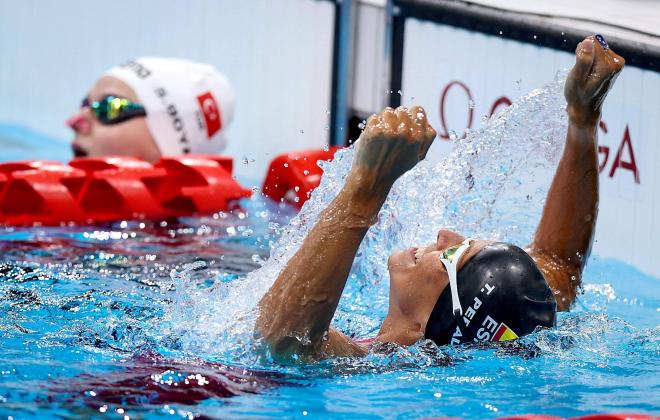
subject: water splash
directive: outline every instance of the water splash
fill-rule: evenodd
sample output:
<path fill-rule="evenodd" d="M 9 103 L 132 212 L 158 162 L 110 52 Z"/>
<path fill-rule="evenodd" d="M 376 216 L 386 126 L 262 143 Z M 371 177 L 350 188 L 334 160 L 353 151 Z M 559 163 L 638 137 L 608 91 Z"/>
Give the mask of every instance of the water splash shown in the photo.
<path fill-rule="evenodd" d="M 432 242 L 439 228 L 452 229 L 471 237 L 508 241 L 524 246 L 531 237 L 564 142 L 566 130 L 565 101 L 562 96 L 566 71 L 557 73 L 555 80 L 521 98 L 508 108 L 490 119 L 482 129 L 472 131 L 463 139 L 457 139 L 453 151 L 439 163 L 422 162 L 395 184 L 378 217 L 377 223 L 368 232 L 357 254 L 349 282 L 335 319 L 339 327 L 355 335 L 365 335 L 373 332 L 387 307 L 387 258 L 395 250 Z M 172 333 L 183 335 L 187 348 L 191 351 L 213 354 L 243 354 L 253 341 L 252 333 L 257 303 L 298 248 L 321 212 L 342 187 L 351 165 L 354 149 L 350 147 L 339 151 L 332 162 L 319 162 L 324 171 L 322 182 L 296 217 L 282 229 L 280 240 L 271 245 L 271 257 L 264 265 L 241 280 L 219 285 L 212 290 L 186 290 L 185 285 L 177 285 L 177 289 L 184 290 L 186 302 L 180 302 L 171 310 Z M 355 322 L 355 316 L 364 315 L 362 322 Z"/>

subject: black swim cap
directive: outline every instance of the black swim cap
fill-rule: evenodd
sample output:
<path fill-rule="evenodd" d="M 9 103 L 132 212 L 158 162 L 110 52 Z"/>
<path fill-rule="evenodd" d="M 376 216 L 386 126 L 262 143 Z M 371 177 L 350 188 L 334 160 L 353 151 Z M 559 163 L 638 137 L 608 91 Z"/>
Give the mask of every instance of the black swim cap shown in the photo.
<path fill-rule="evenodd" d="M 439 345 L 478 341 L 503 341 L 531 333 L 537 326 L 554 327 L 556 322 L 556 301 L 543 275 L 530 256 L 519 247 L 504 243 L 495 243 L 486 246 L 472 257 L 460 270 L 457 275 L 458 292 L 463 314 L 453 314 L 450 286 L 446 287 L 437 301 L 426 326 L 425 337 L 432 340 Z"/>

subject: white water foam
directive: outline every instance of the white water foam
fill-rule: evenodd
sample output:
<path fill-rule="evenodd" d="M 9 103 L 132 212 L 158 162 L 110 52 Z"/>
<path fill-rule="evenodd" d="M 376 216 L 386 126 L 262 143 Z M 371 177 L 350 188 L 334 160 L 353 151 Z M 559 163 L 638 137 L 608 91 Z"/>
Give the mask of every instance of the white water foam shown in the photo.
<path fill-rule="evenodd" d="M 357 307 L 369 301 L 369 311 L 377 317 L 381 316 L 387 305 L 387 258 L 393 251 L 432 242 L 439 228 L 452 229 L 471 237 L 506 241 L 524 246 L 531 237 L 539 217 L 549 184 L 563 147 L 567 125 L 563 88 L 566 71 L 558 73 L 554 81 L 528 94 L 488 121 L 485 126 L 456 141 L 453 151 L 440 163 L 421 162 L 395 184 L 379 215 L 377 223 L 368 232 L 357 255 L 347 289 L 356 291 L 343 298 L 335 319 L 341 326 L 361 312 Z M 210 292 L 193 288 L 180 275 L 176 297 L 169 310 L 170 333 L 180 336 L 185 351 L 228 356 L 235 360 L 251 362 L 254 347 L 253 332 L 257 303 L 298 248 L 321 212 L 341 189 L 352 162 L 353 146 L 338 152 L 332 162 L 320 162 L 324 172 L 322 182 L 296 217 L 282 229 L 280 240 L 271 245 L 271 258 L 260 268 L 238 281 L 222 283 Z M 357 334 L 369 332 L 379 320 L 373 319 L 355 323 L 350 328 Z"/>

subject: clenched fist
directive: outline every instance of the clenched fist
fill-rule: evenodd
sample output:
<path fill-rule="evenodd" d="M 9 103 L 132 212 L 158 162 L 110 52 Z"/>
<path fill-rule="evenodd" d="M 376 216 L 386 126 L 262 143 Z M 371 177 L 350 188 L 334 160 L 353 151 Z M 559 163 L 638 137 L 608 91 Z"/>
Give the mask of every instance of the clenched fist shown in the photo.
<path fill-rule="evenodd" d="M 369 118 L 365 129 L 356 143 L 356 149 L 351 172 L 370 188 L 381 189 L 387 189 L 402 175 L 413 167 L 424 158 L 436 135 L 436 131 L 428 123 L 424 109 L 418 106 L 414 106 L 410 109 L 399 107 L 395 110 L 389 107 L 380 113 Z"/>
<path fill-rule="evenodd" d="M 610 49 L 602 36 L 598 35 L 588 37 L 577 45 L 576 52 L 576 63 L 568 75 L 565 85 L 564 93 L 568 104 L 567 109 L 571 122 L 581 125 L 594 125 L 599 121 L 602 103 L 619 73 L 625 65 L 625 60 Z"/>

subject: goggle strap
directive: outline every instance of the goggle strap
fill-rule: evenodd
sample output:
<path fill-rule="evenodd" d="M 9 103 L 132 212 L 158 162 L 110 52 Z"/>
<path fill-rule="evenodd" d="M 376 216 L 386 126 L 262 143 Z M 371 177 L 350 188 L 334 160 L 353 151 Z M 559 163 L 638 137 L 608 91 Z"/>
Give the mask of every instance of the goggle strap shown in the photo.
<path fill-rule="evenodd" d="M 473 239 L 467 238 L 461 245 L 452 256 L 452 259 L 440 258 L 440 259 L 448 274 L 449 284 L 452 301 L 452 311 L 454 315 L 463 315 L 462 307 L 459 299 L 457 283 L 457 267 L 462 255 L 469 247 Z"/>

